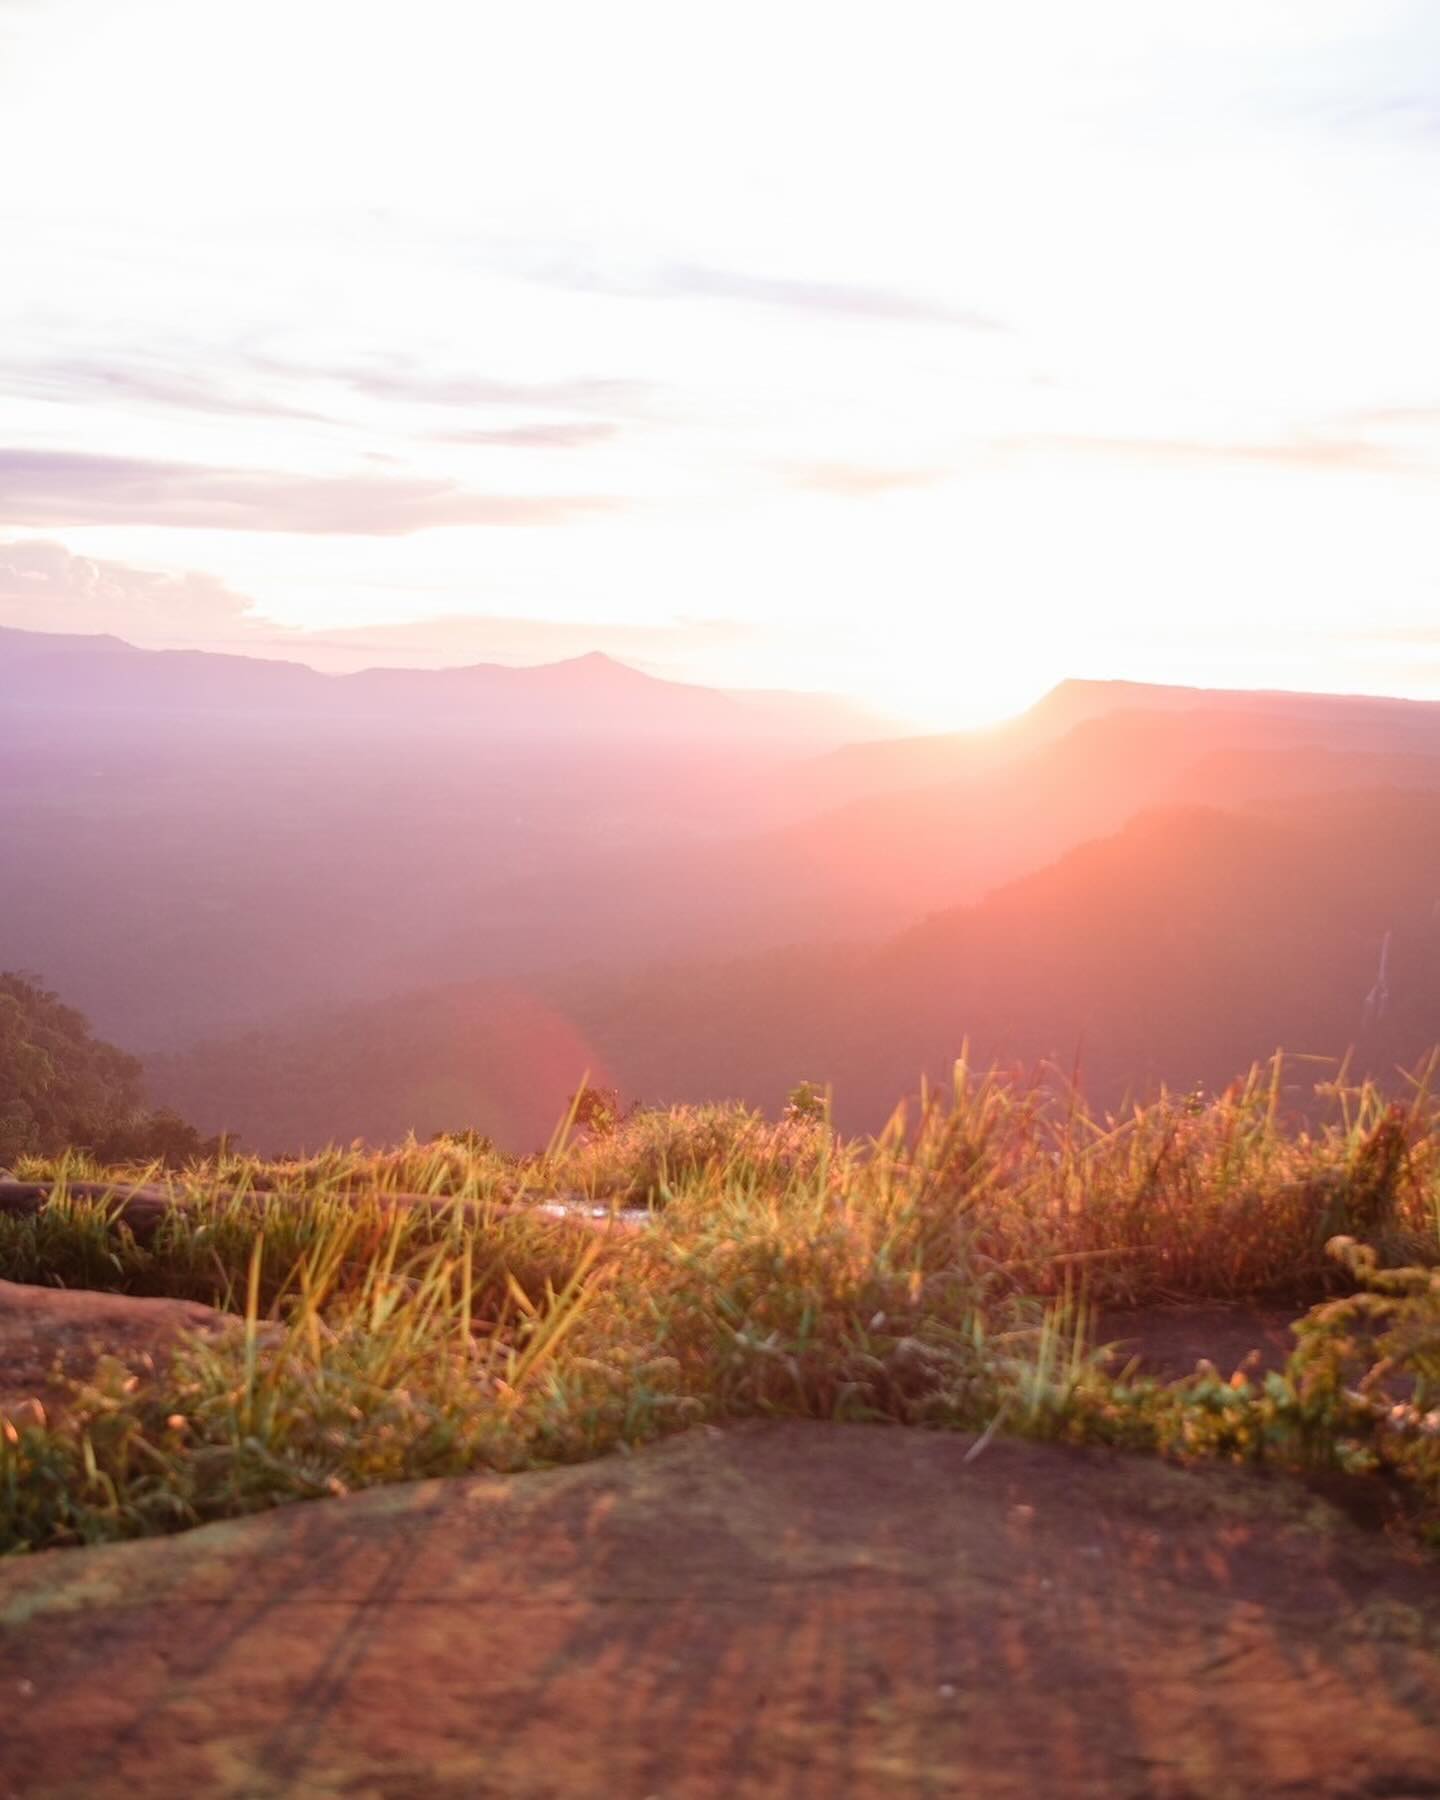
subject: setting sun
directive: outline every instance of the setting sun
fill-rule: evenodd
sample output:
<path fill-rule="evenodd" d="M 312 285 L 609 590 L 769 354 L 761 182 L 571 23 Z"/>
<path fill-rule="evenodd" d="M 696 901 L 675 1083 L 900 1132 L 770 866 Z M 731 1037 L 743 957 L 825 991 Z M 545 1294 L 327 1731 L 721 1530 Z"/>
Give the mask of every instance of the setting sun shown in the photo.
<path fill-rule="evenodd" d="M 170 0 L 46 0 L 0 9 L 0 161 L 27 176 L 7 190 L 6 431 L 0 462 L 0 622 L 347 667 L 541 661 L 601 649 L 655 673 L 715 686 L 832 688 L 926 726 L 978 722 L 1010 711 L 1066 673 L 1268 686 L 1288 657 L 1315 688 L 1433 695 L 1440 542 L 1432 517 L 1439 415 L 1426 384 L 1435 318 L 1434 152 L 1409 87 L 1436 29 L 1412 8 L 1350 4 L 1181 7 L 914 8 L 894 30 L 855 8 L 740 6 L 711 17 L 641 0 L 596 10 L 561 0 L 506 10 L 427 0 L 407 8 L 277 0 L 200 8 Z M 791 69 L 822 46 L 798 135 Z"/>

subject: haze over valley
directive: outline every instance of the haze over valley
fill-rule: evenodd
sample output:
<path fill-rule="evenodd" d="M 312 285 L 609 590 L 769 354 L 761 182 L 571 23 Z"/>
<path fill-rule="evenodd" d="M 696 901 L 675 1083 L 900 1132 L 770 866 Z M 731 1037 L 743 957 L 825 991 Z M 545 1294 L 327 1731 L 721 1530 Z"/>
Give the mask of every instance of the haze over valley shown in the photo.
<path fill-rule="evenodd" d="M 8 732 L 0 754 L 1 904 L 10 961 L 39 974 L 148 1065 L 153 1099 L 268 1151 L 476 1127 L 516 1149 L 541 1141 L 585 1075 L 650 1103 L 732 1097 L 774 1109 L 800 1078 L 832 1083 L 840 1121 L 874 1131 L 897 1099 L 961 1053 L 1006 1066 L 1058 1065 L 1106 1107 L 1159 1087 L 1218 1086 L 1280 1045 L 1390 1076 L 1431 1049 L 1440 1010 L 1440 704 L 1070 681 L 1009 723 L 986 731 L 906 737 L 858 707 L 816 696 L 736 695 L 650 678 L 601 655 L 547 666 L 337 676 L 228 656 L 147 652 L 117 642 L 0 631 Z"/>

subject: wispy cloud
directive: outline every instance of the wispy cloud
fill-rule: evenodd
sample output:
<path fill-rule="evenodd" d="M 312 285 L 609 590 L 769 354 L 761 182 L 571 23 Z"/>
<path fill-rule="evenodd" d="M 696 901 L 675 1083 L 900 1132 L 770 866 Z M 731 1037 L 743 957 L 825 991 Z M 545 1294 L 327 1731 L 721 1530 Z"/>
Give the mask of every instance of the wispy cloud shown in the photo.
<path fill-rule="evenodd" d="M 529 271 L 534 279 L 556 286 L 626 298 L 719 300 L 750 304 L 848 320 L 955 327 L 986 332 L 1006 330 L 1004 322 L 979 310 L 943 299 L 877 286 L 759 274 L 690 262 L 672 262 L 655 268 L 628 270 L 605 265 L 587 256 L 569 255 L 549 258 Z"/>
<path fill-rule="evenodd" d="M 1413 455 L 1397 447 L 1358 436 L 1306 436 L 1270 441 L 1180 439 L 1044 433 L 1014 435 L 992 440 L 990 448 L 999 454 L 1017 456 L 1058 454 L 1091 457 L 1122 458 L 1138 462 L 1174 462 L 1192 464 L 1258 465 L 1315 472 L 1362 473 L 1413 473 L 1423 466 Z"/>
<path fill-rule="evenodd" d="M 397 364 L 314 370 L 314 376 L 335 380 L 369 397 L 432 405 L 473 407 L 510 406 L 545 411 L 605 413 L 637 404 L 653 392 L 653 384 L 624 378 L 584 377 L 539 381 L 516 381 L 475 374 L 434 372 L 408 364 Z"/>
<path fill-rule="evenodd" d="M 14 362 L 0 368 L 0 390 L 13 394 L 87 405 L 111 399 L 130 405 L 139 402 L 203 414 L 284 418 L 325 422 L 325 415 L 280 400 L 248 383 L 217 380 L 208 374 L 197 374 L 139 359 L 130 362 L 118 356 L 112 363 L 86 359 L 54 359 L 27 364 Z"/>
<path fill-rule="evenodd" d="M 0 393 L 80 404 L 142 403 L 215 416 L 285 418 L 331 424 L 339 423 L 332 414 L 281 396 L 274 389 L 339 388 L 369 399 L 400 404 L 592 414 L 637 408 L 654 391 L 653 384 L 628 378 L 580 377 L 541 381 L 518 381 L 465 372 L 448 372 L 397 359 L 331 366 L 288 361 L 256 353 L 209 359 L 203 371 L 182 367 L 160 355 L 119 350 L 109 357 L 57 357 L 0 363 Z M 594 441 L 619 429 L 614 423 L 584 418 L 570 423 L 519 425 L 485 438 L 458 437 L 452 441 L 489 441 L 519 445 Z"/>
<path fill-rule="evenodd" d="M 655 291 L 680 296 L 731 300 L 860 320 L 963 327 L 970 330 L 995 331 L 1005 329 L 999 320 L 983 312 L 936 299 L 879 287 L 758 275 L 683 262 L 667 266 L 655 280 Z"/>
<path fill-rule="evenodd" d="M 1410 625 L 1376 625 L 1359 632 L 1348 631 L 1334 635 L 1350 643 L 1378 644 L 1394 646 L 1414 646 L 1440 654 L 1440 623 Z"/>
<path fill-rule="evenodd" d="M 944 479 L 946 472 L 941 469 L 918 467 L 891 467 L 826 462 L 800 466 L 791 472 L 792 485 L 837 497 L 854 499 L 879 497 L 890 492 L 927 486 Z"/>
<path fill-rule="evenodd" d="M 1374 406 L 1354 409 L 1341 415 L 1343 421 L 1353 426 L 1366 427 L 1420 429 L 1440 427 L 1440 404 L 1432 403 Z"/>
<path fill-rule="evenodd" d="M 733 649 L 755 640 L 760 628 L 744 621 L 685 617 L 647 624 L 456 614 L 316 632 L 284 627 L 263 612 L 255 600 L 197 571 L 168 572 L 76 555 L 58 541 L 35 539 L 0 543 L 0 625 L 32 631 L 115 636 L 149 646 L 178 645 L 302 661 L 333 672 L 378 665 L 424 668 L 492 661 L 525 665 L 600 651 L 663 671 L 686 667 L 697 655 Z"/>
<path fill-rule="evenodd" d="M 228 530 L 376 536 L 393 536 L 441 526 L 554 526 L 617 508 L 622 502 L 606 496 L 543 496 L 477 493 L 439 479 L 392 476 L 324 477 L 20 448 L 0 448 L 0 524 L 43 529 L 65 525 L 136 524 Z"/>
<path fill-rule="evenodd" d="M 173 574 L 78 556 L 59 543 L 42 539 L 0 543 L 0 623 L 21 629 L 132 636 L 150 642 L 177 636 L 187 641 L 232 638 L 252 631 L 273 628 L 250 599 L 208 575 L 192 571 Z"/>
<path fill-rule="evenodd" d="M 1359 131 L 1412 141 L 1440 143 L 1440 103 L 1433 93 L 1419 88 L 1410 91 L 1373 96 L 1361 101 L 1324 109 L 1324 115 L 1331 125 L 1343 131 Z"/>
<path fill-rule="evenodd" d="M 652 625 L 453 614 L 410 621 L 310 634 L 285 634 L 272 640 L 273 647 L 328 668 L 354 668 L 369 663 L 417 667 L 452 666 L 481 661 L 528 663 L 555 660 L 601 650 L 629 661 L 665 667 L 704 651 L 730 649 L 755 637 L 755 626 L 735 620 L 681 619 Z"/>
<path fill-rule="evenodd" d="M 614 422 L 598 421 L 579 421 L 536 422 L 508 427 L 461 430 L 432 434 L 434 441 L 465 445 L 505 448 L 568 449 L 585 448 L 612 438 L 622 429 Z"/>

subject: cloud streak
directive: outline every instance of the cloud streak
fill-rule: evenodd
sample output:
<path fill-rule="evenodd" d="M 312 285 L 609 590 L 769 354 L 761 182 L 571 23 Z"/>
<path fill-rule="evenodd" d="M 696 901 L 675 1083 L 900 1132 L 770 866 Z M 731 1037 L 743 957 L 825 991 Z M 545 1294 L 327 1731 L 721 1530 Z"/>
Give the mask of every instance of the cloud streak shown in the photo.
<path fill-rule="evenodd" d="M 1265 466 L 1314 472 L 1411 474 L 1424 467 L 1414 456 L 1391 445 L 1377 443 L 1362 437 L 1307 436 L 1275 441 L 1219 441 L 1117 437 L 1077 434 L 1023 434 L 992 440 L 991 449 L 1003 455 L 1058 454 L 1152 462 Z"/>
<path fill-rule="evenodd" d="M 665 665 L 699 651 L 734 648 L 755 638 L 756 627 L 734 620 L 681 619 L 661 624 L 633 624 L 452 614 L 404 622 L 302 634 L 286 634 L 269 639 L 270 646 L 329 669 L 356 668 L 372 663 L 417 667 L 456 666 L 483 661 L 529 663 L 556 660 L 601 650 L 630 661 Z"/>
<path fill-rule="evenodd" d="M 940 469 L 917 467 L 889 467 L 826 462 L 802 466 L 792 472 L 792 485 L 811 491 L 846 499 L 878 498 L 888 493 L 928 486 L 945 478 L 946 471 Z"/>
<path fill-rule="evenodd" d="M 440 479 L 391 476 L 324 477 L 20 448 L 0 448 L 0 524 L 31 528 L 115 524 L 310 534 L 394 536 L 445 526 L 556 526 L 615 509 L 622 503 L 607 496 L 540 496 L 478 493 Z"/>
<path fill-rule="evenodd" d="M 0 365 L 0 390 L 16 395 L 83 405 L 112 400 L 129 405 L 139 403 L 219 417 L 268 417 L 334 425 L 340 423 L 333 414 L 277 397 L 265 389 L 272 384 L 339 387 L 367 399 L 397 404 L 578 413 L 583 416 L 572 423 L 512 427 L 513 436 L 490 439 L 522 445 L 561 442 L 560 433 L 571 432 L 576 443 L 612 433 L 619 427 L 584 416 L 636 408 L 655 390 L 652 383 L 621 377 L 580 377 L 541 381 L 517 381 L 480 374 L 439 372 L 402 360 L 333 366 L 300 364 L 257 354 L 242 355 L 225 376 L 182 369 L 146 353 L 117 351 L 113 358 L 59 357 Z"/>
<path fill-rule="evenodd" d="M 600 266 L 586 258 L 563 257 L 546 262 L 530 272 L 533 279 L 552 286 L 631 299 L 670 299 L 735 302 L 849 321 L 950 327 L 982 332 L 1006 331 L 1004 322 L 986 313 L 940 299 L 872 285 L 761 275 L 693 262 L 672 262 L 653 269 L 630 273 Z"/>
<path fill-rule="evenodd" d="M 7 392 L 50 400 L 85 403 L 112 399 L 128 405 L 138 402 L 207 415 L 227 417 L 254 416 L 330 423 L 325 415 L 274 399 L 262 393 L 219 384 L 206 376 L 117 359 L 113 364 L 84 359 L 54 359 L 37 363 L 8 365 L 0 378 Z"/>
<path fill-rule="evenodd" d="M 698 264 L 684 263 L 668 265 L 657 278 L 654 291 L 685 297 L 728 300 L 854 320 L 958 327 L 975 331 L 993 332 L 1005 329 L 998 319 L 973 309 L 888 289 L 852 284 L 760 276 Z"/>
<path fill-rule="evenodd" d="M 434 441 L 462 445 L 505 448 L 568 449 L 586 448 L 615 437 L 621 428 L 611 421 L 574 421 L 538 422 L 507 427 L 471 429 L 432 434 Z"/>
<path fill-rule="evenodd" d="M 282 627 L 249 597 L 198 571 L 166 572 L 76 555 L 58 541 L 35 539 L 0 543 L 0 626 L 50 633 L 115 636 L 149 646 L 179 645 L 302 661 L 333 673 L 375 665 L 422 668 L 492 661 L 527 665 L 599 651 L 666 669 L 702 653 L 733 649 L 755 640 L 758 627 L 738 620 L 680 618 L 661 623 L 636 624 L 456 614 L 318 632 Z"/>
<path fill-rule="evenodd" d="M 32 540 L 0 544 L 0 623 L 19 629 L 133 636 L 149 642 L 178 635 L 189 640 L 227 639 L 256 629 L 273 629 L 249 599 L 211 576 L 191 571 L 173 574 L 77 556 L 56 541 Z"/>
<path fill-rule="evenodd" d="M 604 413 L 638 403 L 654 390 L 650 383 L 623 378 L 585 377 L 529 382 L 521 382 L 471 374 L 435 374 L 405 364 L 312 371 L 319 378 L 335 380 L 368 397 L 438 406 L 487 407 L 521 407 L 534 410 L 585 413 Z"/>

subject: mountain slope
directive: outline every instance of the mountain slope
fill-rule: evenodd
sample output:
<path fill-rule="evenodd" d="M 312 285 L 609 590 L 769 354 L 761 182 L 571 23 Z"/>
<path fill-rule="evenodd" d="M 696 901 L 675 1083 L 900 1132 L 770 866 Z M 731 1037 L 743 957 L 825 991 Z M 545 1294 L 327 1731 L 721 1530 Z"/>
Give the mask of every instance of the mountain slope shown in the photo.
<path fill-rule="evenodd" d="M 33 633 L 0 628 L 0 703 L 13 730 L 63 718 L 71 731 L 90 725 L 110 729 L 118 718 L 140 720 L 152 731 L 167 722 L 204 720 L 207 727 L 267 725 L 305 732 L 341 727 L 423 732 L 460 730 L 515 739 L 556 739 L 595 736 L 627 741 L 651 738 L 791 741 L 814 748 L 876 731 L 876 720 L 828 696 L 740 695 L 651 676 L 598 652 L 536 667 L 489 664 L 430 670 L 376 668 L 349 675 L 324 675 L 302 664 L 210 652 L 143 650 L 115 638 Z"/>
<path fill-rule="evenodd" d="M 1440 788 L 1440 709 L 1301 696 L 1219 697 L 1213 705 L 1137 703 L 1149 690 L 1123 689 L 1120 710 L 1055 729 L 1113 693 L 1109 687 L 1064 688 L 1001 734 L 955 778 L 898 789 L 866 789 L 894 746 L 868 744 L 836 757 L 806 760 L 778 736 L 682 737 L 677 719 L 693 716 L 691 691 L 593 657 L 536 670 L 488 669 L 325 677 L 303 668 L 205 656 L 170 661 L 113 641 L 12 633 L 0 640 L 14 682 L 26 666 L 47 669 L 26 707 L 4 703 L 0 755 L 0 963 L 42 972 L 115 1040 L 164 1049 L 295 1014 L 471 978 L 553 983 L 568 968 L 603 986 L 659 961 L 714 962 L 791 944 L 882 941 L 938 909 L 972 901 L 1087 839 L 1113 832 L 1140 808 L 1191 799 L 1232 808 L 1269 795 L 1382 784 Z M 73 661 L 106 670 L 117 711 L 82 706 L 86 683 L 65 684 Z M 611 732 L 615 698 L 652 721 L 638 736 Z M 488 729 L 513 702 L 551 729 Z M 70 695 L 65 705 L 40 704 L 48 680 Z M 857 791 L 831 790 L 837 768 L 856 775 Z M 359 694 L 354 716 L 334 710 L 336 694 Z M 277 710 L 256 714 L 258 679 Z"/>
<path fill-rule="evenodd" d="M 1158 809 L 966 907 L 944 911 L 882 946 L 792 947 L 745 960 L 678 963 L 628 976 L 435 988 L 307 1026 L 178 1056 L 153 1069 L 157 1095 L 212 1131 L 227 1123 L 266 1148 L 360 1134 L 384 1138 L 409 1125 L 426 1132 L 476 1122 L 524 1148 L 541 1139 L 586 1071 L 650 1102 L 737 1096 L 775 1108 L 799 1078 L 832 1081 L 846 1126 L 871 1130 L 924 1070 L 940 1077 L 967 1040 L 977 1062 L 1078 1064 L 1091 1099 L 1114 1106 L 1130 1088 L 1221 1084 L 1276 1048 L 1337 1058 L 1353 1045 L 1357 1067 L 1384 1074 L 1424 1056 L 1440 1039 L 1440 808 L 1433 794 L 1390 789 L 1321 795 L 1231 811 L 1192 805 Z M 1386 940 L 1388 992 L 1367 1007 Z"/>

